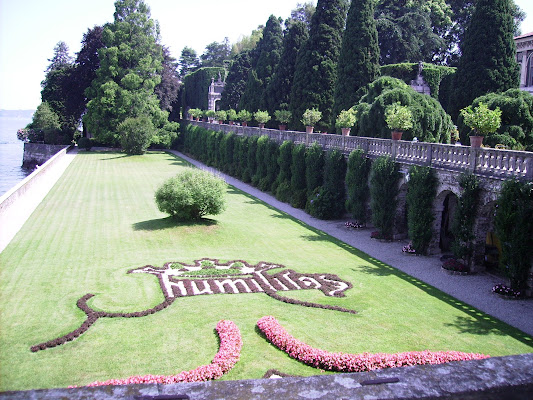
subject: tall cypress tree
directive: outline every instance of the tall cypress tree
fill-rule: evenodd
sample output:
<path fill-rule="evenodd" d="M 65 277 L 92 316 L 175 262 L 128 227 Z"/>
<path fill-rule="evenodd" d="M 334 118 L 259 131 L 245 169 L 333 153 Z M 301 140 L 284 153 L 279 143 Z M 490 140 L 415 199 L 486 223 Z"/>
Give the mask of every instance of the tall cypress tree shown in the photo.
<path fill-rule="evenodd" d="M 230 68 L 225 82 L 225 86 L 221 96 L 221 109 L 237 109 L 239 105 L 239 102 L 245 90 L 248 74 L 251 68 L 250 51 L 244 51 L 236 55 Z"/>
<path fill-rule="evenodd" d="M 334 120 L 341 110 L 347 110 L 356 104 L 355 92 L 360 88 L 375 80 L 379 74 L 379 52 L 378 37 L 374 15 L 374 0 L 352 0 L 347 18 L 337 70 L 337 80 L 335 92 L 335 101 L 332 125 L 334 125 Z"/>
<path fill-rule="evenodd" d="M 322 120 L 317 126 L 318 130 L 327 130 L 332 113 L 333 97 L 337 74 L 337 65 L 341 44 L 341 36 L 344 26 L 346 11 L 345 0 L 318 0 L 317 8 L 311 22 L 310 37 L 302 49 L 298 57 L 291 94 L 291 109 L 294 121 L 293 128 L 302 130 L 304 125 L 299 122 L 306 109 L 317 108 L 322 112 Z"/>
<path fill-rule="evenodd" d="M 246 88 L 240 102 L 240 108 L 250 111 L 254 111 L 265 106 L 265 100 L 264 91 L 271 79 L 275 68 L 279 62 L 281 54 L 283 35 L 280 20 L 271 14 L 264 29 L 262 38 L 258 43 L 257 47 L 254 51 L 255 55 L 252 60 L 252 71 L 249 72 Z"/>
<path fill-rule="evenodd" d="M 307 25 L 301 21 L 291 21 L 283 40 L 283 47 L 281 57 L 281 62 L 278 63 L 271 81 L 268 85 L 265 92 L 266 108 L 272 116 L 274 111 L 281 108 L 282 104 L 289 104 L 291 90 L 296 64 L 297 56 L 304 43 L 308 38 L 308 32 Z"/>
<path fill-rule="evenodd" d="M 516 46 L 513 38 L 514 34 L 513 8 L 510 0 L 478 0 L 472 19 L 465 33 L 464 41 L 461 47 L 462 54 L 455 77 L 455 88 L 450 106 L 452 117 L 457 118 L 460 110 L 471 104 L 474 99 L 490 92 L 502 92 L 511 88 L 519 88 L 519 66 L 516 61 Z"/>

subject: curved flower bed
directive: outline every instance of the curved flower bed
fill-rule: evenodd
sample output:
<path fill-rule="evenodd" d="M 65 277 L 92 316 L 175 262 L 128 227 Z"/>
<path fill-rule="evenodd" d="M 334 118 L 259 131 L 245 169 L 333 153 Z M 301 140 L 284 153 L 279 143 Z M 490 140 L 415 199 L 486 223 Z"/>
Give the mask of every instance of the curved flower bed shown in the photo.
<path fill-rule="evenodd" d="M 239 359 L 242 346 L 242 340 L 240 332 L 234 322 L 226 320 L 222 320 L 217 323 L 216 329 L 220 339 L 220 347 L 211 364 L 207 365 L 203 365 L 193 370 L 180 372 L 178 375 L 151 375 L 133 376 L 123 379 L 112 379 L 101 382 L 94 382 L 87 385 L 88 386 L 121 385 L 132 384 L 147 384 L 151 383 L 166 384 L 171 384 L 183 382 L 197 382 L 218 379 L 225 373 L 232 369 Z"/>
<path fill-rule="evenodd" d="M 270 342 L 293 358 L 313 367 L 325 370 L 344 372 L 360 372 L 386 368 L 427 364 L 439 364 L 448 362 L 489 358 L 489 356 L 481 354 L 458 352 L 454 351 L 436 352 L 429 351 L 409 352 L 392 354 L 380 353 L 373 354 L 367 353 L 358 354 L 334 353 L 314 348 L 300 341 L 288 334 L 275 318 L 271 316 L 267 316 L 260 319 L 257 323 L 258 328 L 262 331 Z"/>

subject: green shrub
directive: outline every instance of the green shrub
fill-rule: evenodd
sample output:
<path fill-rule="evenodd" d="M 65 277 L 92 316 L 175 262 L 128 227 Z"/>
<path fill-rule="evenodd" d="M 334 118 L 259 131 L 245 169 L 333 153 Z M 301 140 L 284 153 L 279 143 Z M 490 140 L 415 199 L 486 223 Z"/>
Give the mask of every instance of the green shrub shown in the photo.
<path fill-rule="evenodd" d="M 291 173 L 292 153 L 294 146 L 293 142 L 288 140 L 283 142 L 279 148 L 279 154 L 277 160 L 279 173 L 273 186 L 275 186 L 275 195 L 278 200 L 285 202 L 290 202 L 290 189 Z M 280 192 L 279 189 L 280 185 L 283 185 L 283 188 Z"/>
<path fill-rule="evenodd" d="M 269 140 L 268 136 L 265 135 L 260 137 L 257 141 L 256 156 L 256 168 L 253 176 L 252 177 L 252 185 L 258 187 L 259 183 L 262 178 L 266 177 L 267 173 L 267 149 Z"/>
<path fill-rule="evenodd" d="M 235 137 L 234 133 L 224 134 L 221 140 L 220 145 L 221 162 L 220 169 L 229 174 L 232 175 L 234 174 L 234 153 Z"/>
<path fill-rule="evenodd" d="M 417 254 L 426 254 L 431 240 L 433 236 L 433 223 L 434 219 L 433 204 L 436 194 L 438 181 L 434 170 L 429 167 L 412 166 L 409 170 L 409 178 L 406 202 L 408 212 L 407 216 L 408 230 L 409 237 Z"/>
<path fill-rule="evenodd" d="M 84 149 L 86 151 L 90 151 L 92 147 L 92 142 L 89 138 L 85 137 L 80 137 L 82 138 L 79 138 L 77 143 L 79 148 L 82 149 Z"/>
<path fill-rule="evenodd" d="M 235 176 L 240 179 L 244 181 L 243 176 L 244 172 L 247 167 L 248 147 L 248 138 L 243 136 L 238 136 L 236 139 L 236 144 L 234 153 L 234 157 L 236 160 L 236 165 Z"/>
<path fill-rule="evenodd" d="M 293 207 L 302 209 L 305 207 L 307 195 L 306 174 L 306 149 L 305 144 L 300 144 L 293 147 L 291 165 L 291 185 L 292 193 L 290 202 Z"/>
<path fill-rule="evenodd" d="M 117 129 L 119 134 L 121 146 L 124 151 L 129 154 L 136 155 L 144 154 L 152 142 L 152 139 L 156 133 L 156 130 L 150 117 L 145 116 L 134 118 L 128 118 L 119 125 Z"/>
<path fill-rule="evenodd" d="M 252 182 L 252 177 L 255 175 L 257 163 L 256 157 L 257 151 L 257 143 L 259 138 L 256 136 L 252 136 L 248 138 L 248 147 L 246 167 L 243 173 L 243 177 L 242 178 L 243 182 L 248 183 Z"/>
<path fill-rule="evenodd" d="M 322 186 L 323 182 L 323 178 L 324 156 L 322 148 L 318 143 L 314 142 L 306 151 L 305 160 L 306 167 L 305 172 L 306 183 L 307 193 L 307 198 L 313 195 L 316 188 Z"/>
<path fill-rule="evenodd" d="M 308 202 L 306 209 L 309 213 L 313 217 L 326 220 L 334 218 L 332 210 L 335 210 L 335 205 L 339 200 L 336 195 L 324 186 L 321 186 L 316 188 L 311 196 L 309 197 Z"/>
<path fill-rule="evenodd" d="M 452 243 L 452 250 L 456 258 L 464 260 L 465 264 L 469 267 L 472 265 L 473 243 L 475 239 L 474 229 L 479 201 L 480 189 L 481 191 L 479 180 L 476 176 L 470 173 L 460 174 L 459 180 L 459 184 L 461 191 L 452 221 L 452 232 L 454 236 L 454 240 Z"/>
<path fill-rule="evenodd" d="M 371 163 L 370 161 L 365 155 L 363 150 L 358 149 L 351 152 L 348 161 L 346 177 L 347 192 L 346 208 L 352 215 L 355 220 L 364 226 L 367 221 L 367 206 L 369 194 L 369 189 L 368 182 Z"/>
<path fill-rule="evenodd" d="M 225 208 L 225 193 L 227 189 L 227 184 L 221 179 L 206 171 L 189 168 L 179 174 L 165 181 L 161 187 L 156 190 L 155 197 L 156 203 L 160 211 L 168 214 L 177 220 L 188 221 L 201 218 L 206 215 L 216 215 L 222 212 Z"/>
<path fill-rule="evenodd" d="M 531 267 L 531 242 L 533 235 L 533 183 L 511 180 L 504 182 L 497 202 L 495 218 L 496 233 L 502 245 L 502 252 L 500 260 L 500 267 L 508 278 L 512 289 L 521 292 L 526 288 L 528 275 Z"/>
<path fill-rule="evenodd" d="M 372 216 L 372 221 L 382 238 L 392 238 L 394 227 L 394 221 L 397 207 L 398 183 L 401 176 L 398 165 L 393 159 L 388 156 L 382 156 L 375 160 L 372 165 L 370 173 L 370 192 Z"/>
<path fill-rule="evenodd" d="M 274 141 L 269 139 L 267 143 L 265 156 L 266 170 L 266 174 L 262 182 L 259 187 L 263 191 L 276 193 L 277 185 L 276 179 L 279 173 L 279 167 L 278 163 L 279 153 L 279 145 Z"/>

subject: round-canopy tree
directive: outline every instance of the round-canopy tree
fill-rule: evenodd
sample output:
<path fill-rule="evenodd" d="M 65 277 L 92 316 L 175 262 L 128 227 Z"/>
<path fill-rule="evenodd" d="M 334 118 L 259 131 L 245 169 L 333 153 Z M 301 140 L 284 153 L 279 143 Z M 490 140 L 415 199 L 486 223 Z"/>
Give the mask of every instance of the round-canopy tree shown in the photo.
<path fill-rule="evenodd" d="M 176 176 L 167 180 L 155 193 L 155 199 L 159 210 L 169 214 L 174 218 L 178 220 L 187 221 L 199 219 L 206 215 L 218 215 L 226 208 L 225 197 L 225 193 L 227 189 L 227 184 L 221 179 L 206 171 L 192 168 L 187 168 Z"/>

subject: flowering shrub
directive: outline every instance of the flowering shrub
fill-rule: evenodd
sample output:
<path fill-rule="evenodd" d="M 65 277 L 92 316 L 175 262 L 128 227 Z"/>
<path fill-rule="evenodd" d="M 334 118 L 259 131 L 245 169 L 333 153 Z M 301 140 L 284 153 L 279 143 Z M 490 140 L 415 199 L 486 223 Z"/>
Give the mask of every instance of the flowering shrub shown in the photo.
<path fill-rule="evenodd" d="M 364 225 L 357 221 L 349 221 L 345 223 L 345 226 L 348 228 L 359 229 L 364 228 Z"/>
<path fill-rule="evenodd" d="M 523 296 L 521 291 L 517 291 L 508 286 L 507 286 L 503 284 L 497 284 L 492 288 L 492 292 L 497 294 L 514 298 L 518 298 Z"/>
<path fill-rule="evenodd" d="M 361 372 L 385 368 L 429 364 L 439 364 L 448 362 L 489 358 L 489 356 L 481 354 L 457 352 L 456 351 L 434 352 L 430 351 L 408 352 L 392 354 L 380 353 L 373 354 L 367 353 L 358 354 L 334 353 L 314 348 L 296 339 L 287 333 L 274 317 L 267 316 L 260 319 L 257 323 L 258 327 L 272 344 L 288 354 L 289 356 L 310 366 L 324 370 L 343 372 Z"/>
<path fill-rule="evenodd" d="M 444 262 L 442 267 L 447 270 L 454 271 L 463 272 L 467 272 L 470 270 L 467 266 L 455 259 L 449 259 Z"/>
<path fill-rule="evenodd" d="M 402 252 L 412 254 L 416 254 L 416 250 L 413 246 L 412 243 L 407 244 L 409 245 L 403 246 L 402 251 Z"/>
<path fill-rule="evenodd" d="M 203 365 L 193 370 L 180 372 L 178 375 L 151 375 L 133 376 L 123 379 L 112 379 L 101 382 L 94 382 L 87 385 L 88 386 L 122 385 L 133 384 L 147 384 L 151 383 L 164 384 L 171 384 L 183 382 L 198 382 L 217 379 L 233 368 L 233 367 L 239 359 L 242 345 L 242 339 L 238 328 L 232 321 L 222 320 L 217 324 L 216 329 L 220 339 L 220 347 L 211 364 L 207 365 Z"/>

